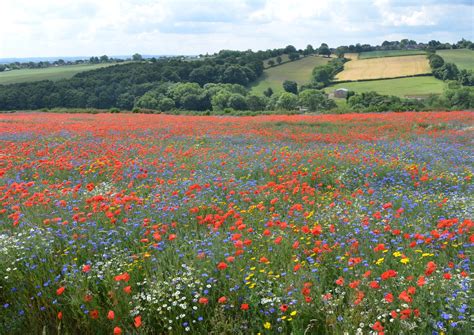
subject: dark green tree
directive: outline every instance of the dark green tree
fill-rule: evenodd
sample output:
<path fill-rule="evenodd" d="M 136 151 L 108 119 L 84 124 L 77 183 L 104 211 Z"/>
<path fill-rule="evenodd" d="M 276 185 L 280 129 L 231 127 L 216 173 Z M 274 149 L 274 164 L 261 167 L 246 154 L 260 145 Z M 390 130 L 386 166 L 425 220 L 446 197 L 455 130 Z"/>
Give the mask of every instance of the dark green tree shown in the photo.
<path fill-rule="evenodd" d="M 321 55 L 328 57 L 331 55 L 331 52 L 327 44 L 326 43 L 322 43 L 320 47 L 318 49 L 318 54 Z"/>
<path fill-rule="evenodd" d="M 294 81 L 285 80 L 282 85 L 285 91 L 290 93 L 297 94 L 298 92 L 298 90 L 297 83 Z"/>
<path fill-rule="evenodd" d="M 264 90 L 263 94 L 265 95 L 263 96 L 270 97 L 274 94 L 272 93 L 274 93 L 271 87 L 269 87 L 265 90 Z"/>
<path fill-rule="evenodd" d="M 143 59 L 143 57 L 138 53 L 134 53 L 136 54 L 132 55 L 132 60 L 135 61 L 142 61 Z"/>

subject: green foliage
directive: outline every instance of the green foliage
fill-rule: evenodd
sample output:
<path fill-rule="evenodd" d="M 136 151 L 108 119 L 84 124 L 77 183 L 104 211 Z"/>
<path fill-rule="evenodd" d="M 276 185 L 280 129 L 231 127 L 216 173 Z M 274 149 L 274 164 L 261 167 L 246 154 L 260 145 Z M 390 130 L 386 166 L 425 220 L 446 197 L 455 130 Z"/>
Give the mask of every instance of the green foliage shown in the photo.
<path fill-rule="evenodd" d="M 458 87 L 450 85 L 451 87 L 446 90 L 443 95 L 439 96 L 434 96 L 427 100 L 426 104 L 429 108 L 444 109 L 452 109 L 457 110 L 466 109 L 470 109 L 474 108 L 474 87 Z"/>
<path fill-rule="evenodd" d="M 474 71 L 462 69 L 462 70 L 459 71 L 458 77 L 458 81 L 461 85 L 468 86 L 474 86 Z"/>
<path fill-rule="evenodd" d="M 452 63 L 444 63 L 441 67 L 433 69 L 433 75 L 437 78 L 443 80 L 456 80 L 459 73 L 459 71 L 456 65 Z"/>
<path fill-rule="evenodd" d="M 381 95 L 375 92 L 362 92 L 364 93 L 352 95 L 348 100 L 348 106 L 357 111 L 370 112 L 399 111 L 406 111 L 421 110 L 424 106 L 422 102 L 418 100 L 404 99 L 394 96 Z"/>
<path fill-rule="evenodd" d="M 432 69 L 436 69 L 439 68 L 444 65 L 444 61 L 443 58 L 436 54 L 430 54 L 428 58 L 429 60 L 430 66 Z"/>
<path fill-rule="evenodd" d="M 331 55 L 331 52 L 327 44 L 323 43 L 322 43 L 320 47 L 318 49 L 318 54 L 321 55 L 328 57 Z"/>
<path fill-rule="evenodd" d="M 262 111 L 265 109 L 268 102 L 266 97 L 263 97 L 255 95 L 248 95 L 246 101 L 248 109 L 252 111 Z"/>
<path fill-rule="evenodd" d="M 324 66 L 318 66 L 313 69 L 312 78 L 313 83 L 316 87 L 321 88 L 326 86 L 330 84 L 330 82 L 334 79 L 335 75 L 344 69 L 344 64 L 346 60 L 343 58 L 337 58 L 330 61 Z"/>
<path fill-rule="evenodd" d="M 192 70 L 189 76 L 189 80 L 192 82 L 195 82 L 202 86 L 203 85 L 207 83 L 211 83 L 216 81 L 217 77 L 217 73 L 216 68 L 210 65 L 205 65 Z"/>
<path fill-rule="evenodd" d="M 232 94 L 231 94 L 228 100 L 228 107 L 233 109 L 236 110 L 247 110 L 248 106 L 247 107 L 247 102 L 245 97 L 239 94 L 234 94 L 236 93 Z"/>
<path fill-rule="evenodd" d="M 282 85 L 285 91 L 291 93 L 296 94 L 298 93 L 298 89 L 297 84 L 295 81 L 285 80 Z"/>
<path fill-rule="evenodd" d="M 290 61 L 294 61 L 300 58 L 300 54 L 296 52 L 290 52 L 288 56 Z"/>
<path fill-rule="evenodd" d="M 298 96 L 294 94 L 286 92 L 280 94 L 277 100 L 276 104 L 276 108 L 282 110 L 290 111 L 292 110 L 296 110 L 298 106 Z"/>
<path fill-rule="evenodd" d="M 139 53 L 135 53 L 132 57 L 132 60 L 135 61 L 142 61 L 143 59 L 143 58 Z"/>
<path fill-rule="evenodd" d="M 323 92 L 318 90 L 312 89 L 308 89 L 303 91 L 299 95 L 299 103 L 302 107 L 306 108 L 310 111 L 318 111 L 331 109 L 336 107 L 334 100 L 328 99 L 327 95 Z"/>
<path fill-rule="evenodd" d="M 269 97 L 271 97 L 273 94 L 274 93 L 272 88 L 270 87 L 269 87 L 263 92 L 264 96 Z"/>
<path fill-rule="evenodd" d="M 22 110 L 59 107 L 72 108 L 92 108 L 107 109 L 113 107 L 128 109 L 132 108 L 141 99 L 141 104 L 156 106 L 157 100 L 156 94 L 152 95 L 152 99 L 140 98 L 147 92 L 161 86 L 166 82 L 193 82 L 202 86 L 208 83 L 223 83 L 247 85 L 263 73 L 263 60 L 271 56 L 271 52 L 256 53 L 249 51 L 243 52 L 226 50 L 211 58 L 192 62 L 179 59 L 167 58 L 160 59 L 150 62 L 141 62 L 141 56 L 135 54 L 133 58 L 136 62 L 112 66 L 108 64 L 86 65 L 90 68 L 102 66 L 104 68 L 78 73 L 69 79 L 52 82 L 34 82 L 0 86 L 0 110 Z M 194 97 L 186 98 L 186 105 L 191 106 L 195 101 L 197 110 L 205 110 L 210 108 L 210 99 L 200 92 Z M 61 67 L 27 71 L 51 71 L 59 69 L 72 69 L 73 65 Z M 181 108 L 185 101 L 179 101 L 175 107 Z M 93 62 L 100 63 L 100 58 L 92 57 Z M 160 93 L 166 96 L 166 91 Z M 14 70 L 19 72 L 24 70 Z"/>
<path fill-rule="evenodd" d="M 311 55 L 315 53 L 315 51 L 312 45 L 310 44 L 308 44 L 304 51 L 304 55 Z"/>
<path fill-rule="evenodd" d="M 292 53 L 296 53 L 297 52 L 296 48 L 292 45 L 289 45 L 285 47 L 284 52 L 284 53 L 288 54 Z"/>

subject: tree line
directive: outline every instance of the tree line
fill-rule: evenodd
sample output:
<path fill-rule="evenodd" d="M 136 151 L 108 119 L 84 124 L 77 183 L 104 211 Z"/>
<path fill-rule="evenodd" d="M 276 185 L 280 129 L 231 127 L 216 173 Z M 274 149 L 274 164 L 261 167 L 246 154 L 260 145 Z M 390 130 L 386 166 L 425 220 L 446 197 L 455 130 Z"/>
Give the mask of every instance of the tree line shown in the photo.
<path fill-rule="evenodd" d="M 254 52 L 250 50 L 244 51 L 225 50 L 190 61 L 181 57 L 143 59 L 142 55 L 134 54 L 132 62 L 79 73 L 71 78 L 57 81 L 44 81 L 4 85 L 0 85 L 0 110 L 30 110 L 61 107 L 68 108 L 86 108 L 130 110 L 134 108 L 160 109 L 164 111 L 176 109 L 201 111 L 212 110 L 267 110 L 272 108 L 286 110 L 325 110 L 334 108 L 334 103 L 320 90 L 331 83 L 338 72 L 343 70 L 345 59 L 339 52 L 343 50 L 361 50 L 367 47 L 358 45 L 333 49 L 323 42 L 318 49 L 309 44 L 305 49 L 297 49 L 291 45 L 281 48 Z M 317 67 L 313 70 L 311 83 L 298 88 L 295 82 L 284 82 L 284 94 L 274 95 L 270 88 L 266 90 L 263 97 L 258 97 L 249 93 L 247 87 L 262 75 L 265 61 L 271 58 L 277 61 L 285 54 L 291 59 L 316 54 L 328 57 L 334 52 L 340 57 L 332 59 L 326 65 Z M 472 71 L 460 70 L 453 64 L 447 63 L 435 53 L 429 55 L 434 76 L 443 80 L 455 80 L 462 85 L 472 85 L 473 81 Z M 420 46 L 420 43 L 409 40 L 397 42 L 384 42 L 382 45 L 368 48 L 395 48 Z M 101 57 L 92 57 L 88 62 L 93 63 L 108 62 L 112 60 L 105 55 Z M 473 47 L 472 43 L 466 40 L 462 40 L 450 47 Z M 432 41 L 425 45 L 443 49 L 447 45 Z M 362 106 L 359 102 L 354 102 L 354 106 Z"/>

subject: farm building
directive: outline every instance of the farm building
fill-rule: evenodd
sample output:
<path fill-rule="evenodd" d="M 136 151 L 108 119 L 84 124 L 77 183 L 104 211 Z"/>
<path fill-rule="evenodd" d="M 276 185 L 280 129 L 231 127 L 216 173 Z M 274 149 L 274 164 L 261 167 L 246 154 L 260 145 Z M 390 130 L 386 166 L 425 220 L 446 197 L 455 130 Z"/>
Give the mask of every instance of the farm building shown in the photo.
<path fill-rule="evenodd" d="M 345 88 L 341 88 L 334 90 L 334 94 L 333 92 L 335 98 L 346 98 L 349 90 Z"/>

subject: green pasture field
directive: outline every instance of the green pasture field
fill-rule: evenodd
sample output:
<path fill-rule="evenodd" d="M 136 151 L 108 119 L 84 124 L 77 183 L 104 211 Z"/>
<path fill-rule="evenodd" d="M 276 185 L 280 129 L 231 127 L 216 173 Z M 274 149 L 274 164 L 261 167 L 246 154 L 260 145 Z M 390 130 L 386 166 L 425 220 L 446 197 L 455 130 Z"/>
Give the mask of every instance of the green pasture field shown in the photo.
<path fill-rule="evenodd" d="M 107 63 L 105 64 L 90 64 L 68 65 L 38 69 L 27 69 L 13 70 L 0 73 L 0 84 L 9 84 L 47 80 L 57 81 L 57 80 L 70 78 L 76 74 L 82 72 L 110 66 L 116 64 Z"/>
<path fill-rule="evenodd" d="M 443 58 L 445 62 L 454 63 L 459 69 L 474 70 L 474 51 L 467 49 L 456 49 L 452 50 L 439 50 L 435 52 Z"/>
<path fill-rule="evenodd" d="M 275 66 L 279 66 L 278 62 L 277 61 L 277 57 L 267 58 L 263 63 L 265 68 L 270 68 L 268 61 L 273 60 L 275 63 L 274 67 Z M 287 62 L 289 62 L 289 58 L 288 54 L 284 54 L 280 56 L 282 60 L 281 66 L 282 65 Z"/>
<path fill-rule="evenodd" d="M 370 91 L 374 91 L 380 94 L 389 95 L 393 95 L 401 97 L 424 97 L 433 94 L 441 94 L 445 85 L 442 81 L 430 76 L 422 76 L 420 77 L 414 77 L 394 79 L 377 80 L 342 83 L 325 88 L 326 93 L 331 93 L 338 88 L 346 88 L 358 93 Z"/>
<path fill-rule="evenodd" d="M 317 66 L 324 65 L 332 58 L 328 58 L 317 56 L 307 56 L 307 57 L 291 62 L 286 63 L 281 65 L 266 69 L 258 82 L 252 86 L 252 93 L 259 95 L 262 95 L 264 90 L 271 86 L 274 93 L 283 92 L 282 83 L 286 80 L 296 81 L 299 86 L 309 83 L 311 80 L 311 76 L 313 69 Z"/>

